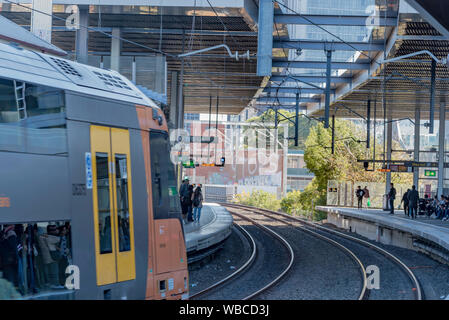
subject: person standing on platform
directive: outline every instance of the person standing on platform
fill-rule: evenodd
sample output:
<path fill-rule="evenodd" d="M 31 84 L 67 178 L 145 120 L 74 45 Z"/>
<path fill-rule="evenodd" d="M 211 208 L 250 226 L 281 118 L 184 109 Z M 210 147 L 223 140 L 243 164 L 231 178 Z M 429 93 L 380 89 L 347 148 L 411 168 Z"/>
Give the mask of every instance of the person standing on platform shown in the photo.
<path fill-rule="evenodd" d="M 416 219 L 417 215 L 417 211 L 419 199 L 419 195 L 415 185 L 413 185 L 411 190 L 408 195 L 410 215 L 412 219 Z"/>
<path fill-rule="evenodd" d="M 409 216 L 409 203 L 408 196 L 411 190 L 409 189 L 407 189 L 407 190 L 404 194 L 401 201 L 404 205 L 404 214 L 407 216 Z"/>
<path fill-rule="evenodd" d="M 197 188 L 195 190 L 193 196 L 193 217 L 195 222 L 199 223 L 201 214 L 201 212 L 203 205 L 202 206 L 203 201 L 203 197 L 202 193 L 201 184 L 199 184 Z"/>
<path fill-rule="evenodd" d="M 366 208 L 370 207 L 371 203 L 370 202 L 370 195 L 369 190 L 366 185 L 363 190 L 364 194 L 363 197 L 367 199 Z"/>
<path fill-rule="evenodd" d="M 356 196 L 358 200 L 358 209 L 362 209 L 362 204 L 363 200 L 364 192 L 361 188 L 361 186 L 358 186 L 356 192 Z"/>
<path fill-rule="evenodd" d="M 390 190 L 388 194 L 388 198 L 390 207 L 390 214 L 394 214 L 394 203 L 396 195 L 396 190 L 393 183 L 391 183 L 390 186 Z"/>
<path fill-rule="evenodd" d="M 189 185 L 186 194 L 185 198 L 187 209 L 187 221 L 189 222 L 193 222 L 193 200 L 192 202 L 193 194 L 193 185 Z"/>
<path fill-rule="evenodd" d="M 187 194 L 188 196 L 189 179 L 185 178 L 187 179 L 184 179 L 181 185 L 179 192 L 181 207 L 183 220 L 185 221 L 187 217 L 188 209 L 186 198 Z"/>

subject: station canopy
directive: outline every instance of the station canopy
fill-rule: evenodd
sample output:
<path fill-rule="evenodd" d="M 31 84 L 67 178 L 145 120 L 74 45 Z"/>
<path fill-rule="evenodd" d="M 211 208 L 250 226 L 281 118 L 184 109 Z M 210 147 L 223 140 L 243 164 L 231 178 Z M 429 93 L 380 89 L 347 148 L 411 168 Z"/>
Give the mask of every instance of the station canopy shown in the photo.
<path fill-rule="evenodd" d="M 219 0 L 207 1 L 203 0 L 193 1 L 128 1 L 126 7 L 120 1 L 110 0 L 100 0 L 101 6 L 89 5 L 89 26 L 110 34 L 112 29 L 120 26 L 122 38 L 159 50 L 167 54 L 167 98 L 170 105 L 171 71 L 181 72 L 181 59 L 173 56 L 179 54 L 223 44 L 227 45 L 234 54 L 237 50 L 241 55 L 249 49 L 251 60 L 241 58 L 237 61 L 229 56 L 226 50 L 222 48 L 184 58 L 184 98 L 185 112 L 209 112 L 210 96 L 214 98 L 214 111 L 216 106 L 215 97 L 220 96 L 219 113 L 235 114 L 241 112 L 248 104 L 260 86 L 263 77 L 256 77 L 257 30 L 254 16 L 258 15 L 254 3 L 242 0 L 223 1 Z M 52 43 L 70 54 L 75 52 L 75 40 L 76 32 L 66 29 L 65 21 L 53 18 Z M 89 55 L 109 55 L 111 51 L 111 38 L 99 32 L 89 31 Z M 13 4 L 11 8 L 2 10 L 1 15 L 26 28 L 30 28 L 31 15 L 30 10 Z M 65 19 L 70 15 L 65 12 L 68 4 L 84 5 L 92 1 L 75 0 L 69 1 L 53 0 L 53 15 Z M 151 55 L 155 52 L 122 40 L 121 47 L 121 56 Z M 29 1 L 17 1 L 28 6 Z"/>

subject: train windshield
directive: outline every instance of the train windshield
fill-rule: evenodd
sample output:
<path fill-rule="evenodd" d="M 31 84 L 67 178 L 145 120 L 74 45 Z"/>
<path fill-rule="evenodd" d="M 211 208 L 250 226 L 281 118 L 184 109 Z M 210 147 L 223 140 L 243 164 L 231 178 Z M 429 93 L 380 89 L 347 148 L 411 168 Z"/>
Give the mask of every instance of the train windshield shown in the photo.
<path fill-rule="evenodd" d="M 181 212 L 180 207 L 180 203 L 177 188 L 177 184 L 175 174 L 175 167 L 170 158 L 170 146 L 168 134 L 160 132 L 150 132 L 150 145 L 151 167 L 152 184 L 153 210 L 155 219 L 173 218 L 178 216 Z"/>

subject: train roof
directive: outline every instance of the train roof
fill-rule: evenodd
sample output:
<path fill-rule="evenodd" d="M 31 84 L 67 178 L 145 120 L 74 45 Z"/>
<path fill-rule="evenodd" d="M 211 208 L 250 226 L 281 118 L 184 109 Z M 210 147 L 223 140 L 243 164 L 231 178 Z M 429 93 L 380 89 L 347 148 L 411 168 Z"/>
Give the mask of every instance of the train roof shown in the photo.
<path fill-rule="evenodd" d="M 2 78 L 39 84 L 85 94 L 106 98 L 157 108 L 159 108 L 156 104 L 143 93 L 128 79 L 117 72 L 112 70 L 98 68 L 82 64 L 58 57 L 27 50 L 13 45 L 4 44 L 0 43 L 0 74 Z"/>

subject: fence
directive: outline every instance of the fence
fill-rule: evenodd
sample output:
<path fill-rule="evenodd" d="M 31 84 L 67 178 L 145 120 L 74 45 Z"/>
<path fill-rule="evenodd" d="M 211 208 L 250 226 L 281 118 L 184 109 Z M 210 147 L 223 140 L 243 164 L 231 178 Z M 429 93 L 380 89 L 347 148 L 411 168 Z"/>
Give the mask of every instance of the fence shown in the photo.
<path fill-rule="evenodd" d="M 383 197 L 385 193 L 385 183 L 367 182 L 354 182 L 329 180 L 328 182 L 327 199 L 327 205 L 332 206 L 353 207 L 357 206 L 357 201 L 355 191 L 359 185 L 362 189 L 366 186 L 368 188 L 370 196 L 370 208 L 383 208 Z M 395 184 L 396 192 L 396 200 L 395 204 L 399 206 L 402 196 L 410 187 L 409 185 Z M 366 205 L 366 201 L 364 201 L 364 205 Z"/>
<path fill-rule="evenodd" d="M 228 202 L 232 201 L 236 194 L 239 194 L 243 192 L 250 193 L 256 190 L 262 190 L 271 193 L 275 195 L 279 198 L 280 192 L 280 188 L 276 187 L 264 186 L 257 186 L 235 185 L 203 185 L 203 194 L 205 201 L 210 202 Z"/>

